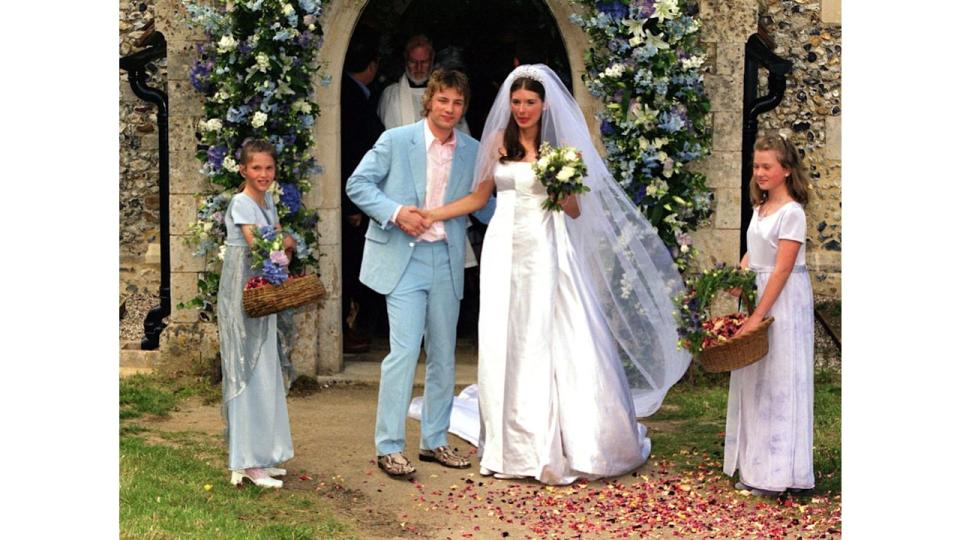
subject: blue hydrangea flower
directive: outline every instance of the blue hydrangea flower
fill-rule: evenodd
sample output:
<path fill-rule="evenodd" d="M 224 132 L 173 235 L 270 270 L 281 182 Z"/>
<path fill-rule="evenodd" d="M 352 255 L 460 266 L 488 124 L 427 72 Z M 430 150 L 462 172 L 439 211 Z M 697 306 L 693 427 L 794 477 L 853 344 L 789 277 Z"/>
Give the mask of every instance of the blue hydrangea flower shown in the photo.
<path fill-rule="evenodd" d="M 270 226 L 261 226 L 259 229 L 261 235 L 265 240 L 270 241 L 274 240 L 276 238 L 277 232 L 274 227 Z"/>
<path fill-rule="evenodd" d="M 298 212 L 301 207 L 301 196 L 296 184 L 292 183 L 280 183 L 281 192 L 280 201 L 292 213 Z"/>
<path fill-rule="evenodd" d="M 299 0 L 298 2 L 300 7 L 306 12 L 310 14 L 315 14 L 317 10 L 318 4 L 313 0 Z"/>
<path fill-rule="evenodd" d="M 286 268 L 284 266 L 278 265 L 268 259 L 263 262 L 261 274 L 268 282 L 275 285 L 281 283 L 286 280 L 288 276 Z"/>

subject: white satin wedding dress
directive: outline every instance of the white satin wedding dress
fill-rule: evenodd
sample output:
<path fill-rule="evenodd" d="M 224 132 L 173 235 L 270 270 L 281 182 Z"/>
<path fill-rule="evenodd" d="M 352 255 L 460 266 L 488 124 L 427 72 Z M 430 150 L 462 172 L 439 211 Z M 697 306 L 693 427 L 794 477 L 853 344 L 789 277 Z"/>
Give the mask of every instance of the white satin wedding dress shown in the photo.
<path fill-rule="evenodd" d="M 651 450 L 645 427 L 637 422 L 629 387 L 617 356 L 616 345 L 602 321 L 603 317 L 593 298 L 579 293 L 588 288 L 579 274 L 567 233 L 568 216 L 542 209 L 546 189 L 535 179 L 529 162 L 512 162 L 496 165 L 497 209 L 485 235 L 481 268 L 478 377 L 480 415 L 483 431 L 477 434 L 482 455 L 481 472 L 531 477 L 548 484 L 568 484 L 579 478 L 588 479 L 621 475 L 643 465 Z M 452 426 L 452 430 L 471 434 L 480 429 L 480 421 L 472 425 Z M 454 423 L 470 419 L 469 415 L 455 415 Z M 458 410 L 466 405 L 458 398 Z"/>

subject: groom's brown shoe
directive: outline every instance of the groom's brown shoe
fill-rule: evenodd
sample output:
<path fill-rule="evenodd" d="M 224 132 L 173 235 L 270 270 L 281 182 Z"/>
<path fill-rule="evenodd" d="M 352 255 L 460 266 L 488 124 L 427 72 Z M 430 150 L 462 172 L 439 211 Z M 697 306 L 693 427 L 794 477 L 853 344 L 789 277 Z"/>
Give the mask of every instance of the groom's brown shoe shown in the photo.
<path fill-rule="evenodd" d="M 424 449 L 420 449 L 419 456 L 420 461 L 431 462 L 436 462 L 446 467 L 462 469 L 470 467 L 470 463 L 469 458 L 460 455 L 453 449 L 448 446 L 443 446 L 430 450 Z"/>
<path fill-rule="evenodd" d="M 385 471 L 389 475 L 395 477 L 405 477 L 413 474 L 416 470 L 406 457 L 399 453 L 394 453 L 377 457 L 377 461 L 378 467 Z"/>

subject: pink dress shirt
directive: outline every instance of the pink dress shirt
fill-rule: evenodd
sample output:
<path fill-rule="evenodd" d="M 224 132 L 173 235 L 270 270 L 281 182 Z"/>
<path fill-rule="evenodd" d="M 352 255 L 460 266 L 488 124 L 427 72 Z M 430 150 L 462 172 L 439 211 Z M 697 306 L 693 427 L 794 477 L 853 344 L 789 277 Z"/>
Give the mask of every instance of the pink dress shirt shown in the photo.
<path fill-rule="evenodd" d="M 427 163 L 424 210 L 429 210 L 443 206 L 443 201 L 450 174 L 456 143 L 456 130 L 452 131 L 447 141 L 443 142 L 433 135 L 426 120 L 424 126 L 427 155 Z M 417 237 L 418 241 L 432 242 L 446 239 L 443 221 L 437 221 L 423 233 Z M 395 224 L 400 207 L 394 213 L 392 220 Z"/>

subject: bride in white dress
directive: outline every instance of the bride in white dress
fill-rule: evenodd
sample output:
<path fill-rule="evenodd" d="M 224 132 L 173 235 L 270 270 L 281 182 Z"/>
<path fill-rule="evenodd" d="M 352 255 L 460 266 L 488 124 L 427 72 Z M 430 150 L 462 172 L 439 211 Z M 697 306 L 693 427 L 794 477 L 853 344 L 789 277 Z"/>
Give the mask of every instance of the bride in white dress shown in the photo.
<path fill-rule="evenodd" d="M 520 66 L 507 77 L 488 116 L 478 153 L 473 194 L 428 213 L 428 219 L 441 220 L 481 209 L 496 186 L 498 206 L 485 235 L 481 265 L 478 388 L 469 388 L 456 401 L 450 430 L 479 445 L 482 473 L 505 477 L 530 477 L 547 484 L 568 484 L 579 478 L 590 479 L 622 475 L 645 463 L 651 450 L 646 428 L 635 419 L 656 412 L 667 390 L 683 375 L 691 358 L 678 350 L 671 298 L 681 288 L 681 280 L 665 245 L 611 176 L 593 145 L 581 110 L 553 71 L 544 65 Z M 589 193 L 563 201 L 564 212 L 545 211 L 541 206 L 547 195 L 531 169 L 541 142 L 579 148 L 587 165 Z M 479 417 L 474 404 L 464 396 L 479 396 Z"/>

